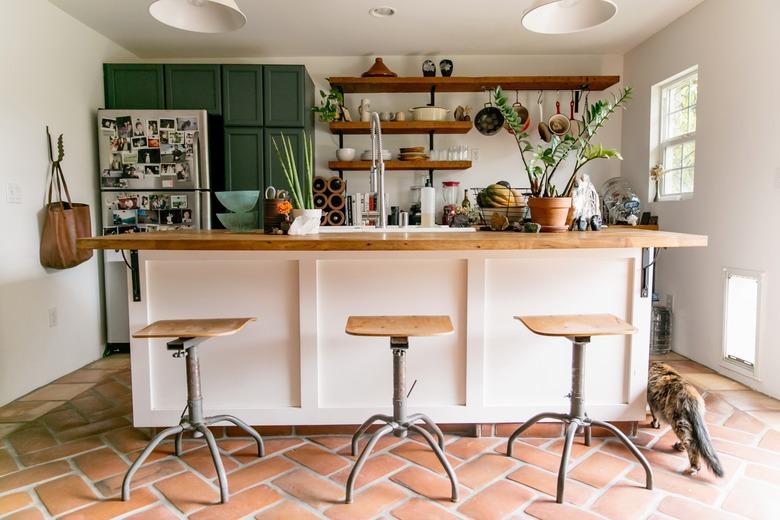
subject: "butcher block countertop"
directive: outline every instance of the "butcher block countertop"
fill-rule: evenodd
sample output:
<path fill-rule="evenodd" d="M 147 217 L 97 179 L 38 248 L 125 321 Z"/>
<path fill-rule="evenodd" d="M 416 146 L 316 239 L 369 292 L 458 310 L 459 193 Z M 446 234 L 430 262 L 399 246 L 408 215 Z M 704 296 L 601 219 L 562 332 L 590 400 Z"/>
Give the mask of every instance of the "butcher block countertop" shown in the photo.
<path fill-rule="evenodd" d="M 328 233 L 304 236 L 266 235 L 261 232 L 237 233 L 220 230 L 196 230 L 151 232 L 84 238 L 78 240 L 78 248 L 117 250 L 213 250 L 348 251 L 446 251 L 555 249 L 644 248 L 702 247 L 707 245 L 708 236 L 626 228 L 610 228 L 599 231 L 531 234 L 527 233 L 507 232 L 441 233 L 434 232 L 390 233 L 358 232 L 344 233 Z"/>

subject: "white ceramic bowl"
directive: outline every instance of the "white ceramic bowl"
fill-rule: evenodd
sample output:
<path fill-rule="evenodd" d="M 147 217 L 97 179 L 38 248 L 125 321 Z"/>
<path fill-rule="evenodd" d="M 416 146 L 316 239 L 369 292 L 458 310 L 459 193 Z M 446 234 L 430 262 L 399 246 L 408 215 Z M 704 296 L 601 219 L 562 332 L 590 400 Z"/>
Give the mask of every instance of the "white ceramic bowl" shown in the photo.
<path fill-rule="evenodd" d="M 341 148 L 336 151 L 337 160 L 342 161 L 353 161 L 357 151 L 353 148 Z"/>
<path fill-rule="evenodd" d="M 412 113 L 413 120 L 418 121 L 441 121 L 445 120 L 449 110 L 441 107 L 426 106 L 422 106 L 409 109 Z"/>

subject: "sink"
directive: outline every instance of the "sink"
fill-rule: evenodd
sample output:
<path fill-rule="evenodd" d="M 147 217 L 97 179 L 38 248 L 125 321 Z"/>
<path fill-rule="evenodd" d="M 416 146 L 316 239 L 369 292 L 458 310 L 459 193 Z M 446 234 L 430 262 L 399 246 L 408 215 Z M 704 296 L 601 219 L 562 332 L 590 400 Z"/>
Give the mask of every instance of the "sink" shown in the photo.
<path fill-rule="evenodd" d="M 459 228 L 454 228 L 447 226 L 436 226 L 432 227 L 410 226 L 405 227 L 391 226 L 384 228 L 377 228 L 373 226 L 322 226 L 319 230 L 320 234 L 335 233 L 410 233 L 424 232 L 447 233 L 465 233 L 477 231 L 474 227 Z"/>

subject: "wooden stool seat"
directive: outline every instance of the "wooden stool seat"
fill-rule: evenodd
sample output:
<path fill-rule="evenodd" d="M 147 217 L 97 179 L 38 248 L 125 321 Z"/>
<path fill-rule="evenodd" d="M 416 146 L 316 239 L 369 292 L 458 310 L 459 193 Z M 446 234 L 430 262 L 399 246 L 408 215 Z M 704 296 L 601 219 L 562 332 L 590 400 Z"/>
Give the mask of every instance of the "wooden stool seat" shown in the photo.
<path fill-rule="evenodd" d="M 241 330 L 249 323 L 256 320 L 254 318 L 226 318 L 222 319 L 193 319 L 171 320 L 159 320 L 136 332 L 132 337 L 137 338 L 168 338 L 173 337 L 180 338 L 213 337 L 233 335 Z"/>
<path fill-rule="evenodd" d="M 421 316 L 349 316 L 345 330 L 347 334 L 358 336 L 391 337 L 417 337 L 447 335 L 453 333 L 454 329 L 449 316 Z"/>
<path fill-rule="evenodd" d="M 634 334 L 637 329 L 629 323 L 611 314 L 589 314 L 584 315 L 551 315 L 529 316 L 516 316 L 515 319 L 519 320 L 530 330 L 538 335 L 560 337 L 587 337 L 607 335 L 627 335 Z"/>

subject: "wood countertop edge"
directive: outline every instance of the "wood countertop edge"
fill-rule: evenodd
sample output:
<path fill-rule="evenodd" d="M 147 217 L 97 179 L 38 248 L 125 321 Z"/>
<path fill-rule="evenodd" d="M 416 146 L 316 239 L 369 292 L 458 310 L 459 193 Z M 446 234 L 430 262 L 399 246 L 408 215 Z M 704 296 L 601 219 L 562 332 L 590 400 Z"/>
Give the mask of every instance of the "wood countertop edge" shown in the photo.
<path fill-rule="evenodd" d="M 399 236 L 349 233 L 306 236 L 298 237 L 266 236 L 261 233 L 195 232 L 164 232 L 145 234 L 83 238 L 78 240 L 78 247 L 91 249 L 160 250 L 250 251 L 256 250 L 303 251 L 486 251 L 545 249 L 575 249 L 697 247 L 706 247 L 708 236 L 665 232 L 620 229 L 595 232 L 571 232 L 564 234 L 533 234 L 480 232 L 466 235 L 456 234 L 419 234 Z"/>

